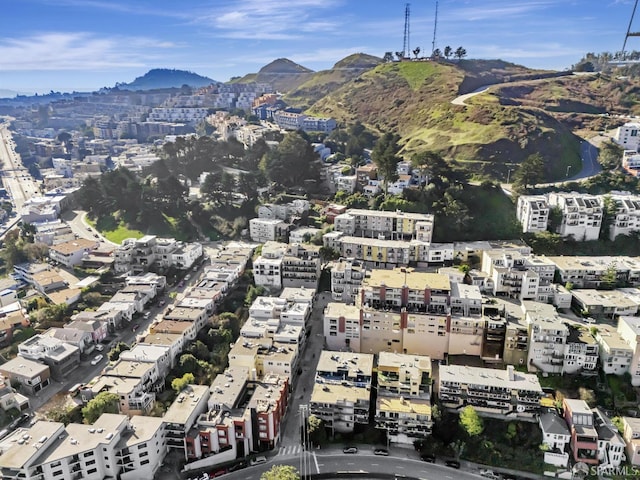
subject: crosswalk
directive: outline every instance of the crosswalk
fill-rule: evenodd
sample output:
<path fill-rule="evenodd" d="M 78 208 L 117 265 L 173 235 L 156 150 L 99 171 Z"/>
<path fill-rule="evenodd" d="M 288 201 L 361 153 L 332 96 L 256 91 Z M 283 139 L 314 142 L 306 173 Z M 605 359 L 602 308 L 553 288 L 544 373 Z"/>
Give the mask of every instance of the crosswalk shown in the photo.
<path fill-rule="evenodd" d="M 284 446 L 280 447 L 277 455 L 280 456 L 292 456 L 299 455 L 301 451 L 301 446 L 299 445 L 293 445 L 289 446 Z"/>

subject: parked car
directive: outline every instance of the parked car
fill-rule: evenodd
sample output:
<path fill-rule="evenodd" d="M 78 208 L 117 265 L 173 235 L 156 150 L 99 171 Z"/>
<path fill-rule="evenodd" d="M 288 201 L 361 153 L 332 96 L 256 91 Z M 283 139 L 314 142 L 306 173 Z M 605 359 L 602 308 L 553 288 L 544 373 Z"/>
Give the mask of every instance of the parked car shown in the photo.
<path fill-rule="evenodd" d="M 358 448 L 353 446 L 349 446 L 351 447 L 344 447 L 343 449 L 343 453 L 346 454 L 357 454 L 358 452 Z"/>
<path fill-rule="evenodd" d="M 132 327 L 132 332 L 134 332 L 139 328 L 139 324 L 134 324 Z"/>
<path fill-rule="evenodd" d="M 97 344 L 95 347 L 97 351 L 101 351 L 100 352 L 104 350 L 104 345 L 100 344 Z"/>
<path fill-rule="evenodd" d="M 486 478 L 493 480 L 500 480 L 503 478 L 502 477 L 491 470 L 487 469 L 481 469 L 480 471 L 480 475 Z"/>
<path fill-rule="evenodd" d="M 265 456 L 258 456 L 250 460 L 250 465 L 253 466 L 268 462 Z"/>
<path fill-rule="evenodd" d="M 166 303 L 167 302 L 163 299 L 159 301 L 158 305 L 159 307 L 163 307 Z"/>
<path fill-rule="evenodd" d="M 227 472 L 227 470 L 223 469 L 221 469 L 214 472 L 209 476 L 212 478 L 216 478 L 226 474 Z"/>
<path fill-rule="evenodd" d="M 452 468 L 459 469 L 461 465 L 459 461 L 455 460 L 447 460 L 446 462 L 445 460 L 445 465 Z"/>
<path fill-rule="evenodd" d="M 246 468 L 247 464 L 245 461 L 241 461 L 229 467 L 228 470 L 229 472 L 233 472 L 241 469 Z"/>
<path fill-rule="evenodd" d="M 389 455 L 389 451 L 387 449 L 381 448 L 379 448 L 374 450 L 374 455 L 387 456 Z"/>
<path fill-rule="evenodd" d="M 422 454 L 420 458 L 424 461 L 430 463 L 435 463 L 436 459 L 436 456 L 432 454 Z"/>
<path fill-rule="evenodd" d="M 149 311 L 145 312 L 143 316 L 145 318 L 143 319 L 147 319 L 150 318 L 151 314 L 151 312 L 147 312 Z"/>
<path fill-rule="evenodd" d="M 91 365 L 96 365 L 104 358 L 102 354 L 98 354 L 100 355 L 96 355 L 91 362 Z"/>

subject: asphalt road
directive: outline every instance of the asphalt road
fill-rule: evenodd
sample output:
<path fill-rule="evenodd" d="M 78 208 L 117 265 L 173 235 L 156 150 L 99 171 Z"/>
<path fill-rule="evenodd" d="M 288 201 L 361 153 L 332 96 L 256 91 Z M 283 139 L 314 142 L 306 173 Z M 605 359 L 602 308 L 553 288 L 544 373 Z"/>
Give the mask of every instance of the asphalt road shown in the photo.
<path fill-rule="evenodd" d="M 375 456 L 371 453 L 361 453 L 353 455 L 347 455 L 341 454 L 311 454 L 310 463 L 312 467 L 311 473 L 362 472 L 362 478 L 372 478 L 375 473 L 389 474 L 401 476 L 420 478 L 427 478 L 431 480 L 478 480 L 477 469 L 473 472 L 453 469 L 445 466 L 441 460 L 439 464 L 432 464 L 399 456 Z M 298 458 L 283 459 L 276 457 L 261 465 L 250 467 L 224 475 L 222 478 L 233 480 L 246 480 L 259 479 L 261 474 L 277 464 L 295 466 L 300 472 L 300 463 Z"/>

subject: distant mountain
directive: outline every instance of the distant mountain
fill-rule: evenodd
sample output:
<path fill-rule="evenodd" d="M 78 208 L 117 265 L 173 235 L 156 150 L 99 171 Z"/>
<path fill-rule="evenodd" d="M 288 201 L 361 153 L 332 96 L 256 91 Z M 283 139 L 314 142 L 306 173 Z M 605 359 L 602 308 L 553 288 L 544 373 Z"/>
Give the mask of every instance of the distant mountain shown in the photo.
<path fill-rule="evenodd" d="M 314 74 L 314 71 L 285 58 L 279 58 L 261 68 L 257 73 L 248 74 L 242 77 L 234 79 L 231 83 L 237 83 L 262 82 L 271 84 L 278 92 L 287 92 L 293 90 L 306 81 Z"/>
<path fill-rule="evenodd" d="M 13 98 L 20 94 L 26 94 L 19 92 L 15 91 L 6 89 L 0 89 L 0 98 Z"/>
<path fill-rule="evenodd" d="M 136 78 L 132 83 L 119 83 L 115 85 L 120 89 L 125 90 L 146 90 L 168 88 L 179 88 L 185 85 L 193 87 L 203 87 L 217 82 L 211 78 L 205 77 L 189 71 L 170 69 L 152 69 L 142 76 Z"/>

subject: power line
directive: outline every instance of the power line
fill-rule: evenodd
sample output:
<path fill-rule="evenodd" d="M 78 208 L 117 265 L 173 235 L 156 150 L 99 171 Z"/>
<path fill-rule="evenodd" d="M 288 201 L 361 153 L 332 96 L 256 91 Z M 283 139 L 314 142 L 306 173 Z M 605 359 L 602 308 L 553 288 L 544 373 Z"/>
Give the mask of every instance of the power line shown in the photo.
<path fill-rule="evenodd" d="M 622 49 L 622 53 L 624 57 L 626 46 L 626 44 L 629 37 L 638 37 L 640 36 L 640 32 L 631 32 L 631 29 L 636 10 L 638 4 L 638 0 L 635 0 L 634 6 L 632 12 L 631 17 L 629 22 Z"/>

